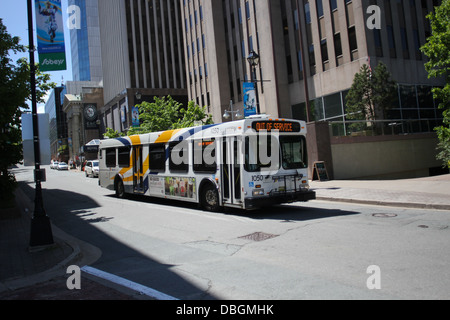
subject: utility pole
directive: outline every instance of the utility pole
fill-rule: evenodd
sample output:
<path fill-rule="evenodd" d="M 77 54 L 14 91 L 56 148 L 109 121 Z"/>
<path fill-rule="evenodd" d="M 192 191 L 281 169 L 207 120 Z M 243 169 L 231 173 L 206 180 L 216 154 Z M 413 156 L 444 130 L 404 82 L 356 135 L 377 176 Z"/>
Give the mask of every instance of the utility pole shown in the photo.
<path fill-rule="evenodd" d="M 35 167 L 34 174 L 36 184 L 35 193 L 35 206 L 31 222 L 30 243 L 30 248 L 50 245 L 54 243 L 50 220 L 44 209 L 43 203 L 41 182 L 45 175 L 45 171 L 40 169 L 40 149 L 37 105 L 35 59 L 34 57 L 35 51 L 34 44 L 32 8 L 34 1 L 32 0 L 27 0 L 28 16 L 29 51 L 30 55 L 30 84 L 32 100 L 32 108 L 33 130 Z"/>

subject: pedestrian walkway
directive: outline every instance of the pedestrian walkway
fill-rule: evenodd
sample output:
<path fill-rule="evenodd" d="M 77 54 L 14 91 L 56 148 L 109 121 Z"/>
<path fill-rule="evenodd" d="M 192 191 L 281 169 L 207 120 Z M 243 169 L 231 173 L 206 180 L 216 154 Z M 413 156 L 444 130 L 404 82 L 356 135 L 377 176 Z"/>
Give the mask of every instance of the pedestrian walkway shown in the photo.
<path fill-rule="evenodd" d="M 346 202 L 414 208 L 419 208 L 443 210 L 450 210 L 450 174 L 437 176 L 411 179 L 387 180 L 334 180 L 321 182 L 317 181 L 310 182 L 311 187 L 316 193 L 317 200 L 339 201 Z"/>
<path fill-rule="evenodd" d="M 67 274 L 67 268 L 71 265 L 84 265 L 95 262 L 102 254 L 98 249 L 68 235 L 53 225 L 52 230 L 55 244 L 38 249 L 29 247 L 31 217 L 34 206 L 30 199 L 19 187 L 16 192 L 16 201 L 17 205 L 16 209 L 0 210 L 0 300 L 119 300 L 142 299 L 147 298 L 136 292 L 90 275 L 82 273 L 82 290 L 69 290 L 66 283 L 68 277 L 72 274 Z"/>
<path fill-rule="evenodd" d="M 39 251 L 29 251 L 30 218 L 34 207 L 30 198 L 19 188 L 16 193 L 17 208 L 8 212 L 2 211 L 0 217 L 0 300 L 105 300 L 152 299 L 135 291 L 120 286 L 88 274 L 82 274 L 82 290 L 68 290 L 66 284 L 69 274 L 65 273 L 69 265 L 85 266 L 93 263 L 101 256 L 100 250 L 86 243 L 74 238 L 53 226 L 53 232 L 55 244 Z M 399 180 L 337 180 L 321 182 L 315 181 L 311 182 L 311 188 L 315 190 L 318 200 L 339 201 L 380 205 L 410 207 L 441 210 L 450 210 L 450 175 L 443 175 L 434 177 Z"/>

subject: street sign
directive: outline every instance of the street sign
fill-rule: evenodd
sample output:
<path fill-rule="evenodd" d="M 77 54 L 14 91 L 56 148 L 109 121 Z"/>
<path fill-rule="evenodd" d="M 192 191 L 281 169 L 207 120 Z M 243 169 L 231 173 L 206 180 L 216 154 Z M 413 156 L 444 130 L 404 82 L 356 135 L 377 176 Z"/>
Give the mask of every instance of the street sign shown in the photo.
<path fill-rule="evenodd" d="M 326 181 L 329 180 L 329 179 L 325 163 L 324 161 L 316 161 L 318 162 L 314 162 L 313 172 L 313 176 L 312 180 Z"/>

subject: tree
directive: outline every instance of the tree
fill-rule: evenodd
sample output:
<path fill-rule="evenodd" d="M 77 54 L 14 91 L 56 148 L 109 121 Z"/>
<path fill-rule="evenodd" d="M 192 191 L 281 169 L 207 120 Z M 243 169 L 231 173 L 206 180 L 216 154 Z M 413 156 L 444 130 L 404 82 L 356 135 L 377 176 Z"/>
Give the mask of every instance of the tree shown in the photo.
<path fill-rule="evenodd" d="M 10 166 L 20 162 L 23 159 L 21 129 L 21 116 L 24 111 L 28 110 L 27 100 L 31 100 L 30 79 L 30 67 L 27 59 L 23 58 L 14 63 L 9 56 L 10 52 L 16 53 L 25 52 L 26 48 L 19 43 L 20 39 L 9 34 L 1 18 L 0 21 L 0 129 L 0 201 L 4 201 L 12 198 L 15 184 L 15 177 L 7 170 Z M 43 98 L 48 90 L 56 86 L 54 83 L 49 83 L 50 76 L 39 71 L 39 67 L 37 64 L 36 71 L 37 102 L 43 102 Z"/>
<path fill-rule="evenodd" d="M 163 131 L 167 130 L 176 129 L 193 126 L 198 122 L 202 122 L 202 124 L 211 124 L 212 120 L 211 116 L 206 114 L 205 108 L 200 108 L 199 106 L 195 105 L 193 101 L 189 102 L 187 110 L 182 107 L 182 104 L 176 101 L 170 96 L 164 97 L 155 97 L 153 103 L 144 102 L 139 106 L 141 126 L 137 128 L 133 128 L 129 130 L 128 135 L 142 134 L 146 133 Z"/>
<path fill-rule="evenodd" d="M 118 138 L 124 136 L 124 134 L 123 133 L 119 133 L 118 131 L 111 128 L 107 128 L 105 133 L 103 135 L 104 138 L 107 139 Z"/>
<path fill-rule="evenodd" d="M 346 97 L 347 102 L 346 107 L 347 119 L 354 120 L 362 120 L 363 122 L 356 124 L 360 127 L 366 127 L 366 122 L 368 122 L 372 128 L 376 128 L 376 124 L 375 120 L 385 119 L 387 116 L 386 112 L 394 106 L 397 85 L 395 81 L 391 79 L 391 75 L 385 64 L 380 62 L 376 68 L 372 71 L 366 64 L 362 66 L 359 73 L 355 75 L 352 86 Z"/>
<path fill-rule="evenodd" d="M 422 52 L 430 59 L 425 65 L 429 78 L 434 77 L 443 77 L 446 83 L 443 88 L 434 88 L 433 93 L 436 100 L 440 101 L 439 108 L 443 110 L 443 122 L 442 126 L 436 128 L 439 140 L 438 149 L 440 152 L 437 158 L 443 161 L 444 166 L 450 167 L 450 0 L 443 0 L 441 5 L 435 8 L 435 11 L 430 13 L 427 17 L 430 21 L 432 32 L 431 36 L 427 39 L 427 43 L 421 48 Z"/>
<path fill-rule="evenodd" d="M 177 123 L 173 125 L 174 130 L 175 129 L 191 127 L 198 125 L 204 125 L 213 124 L 212 115 L 206 113 L 206 107 L 200 107 L 193 102 L 195 101 L 190 101 L 188 104 L 188 110 L 183 109 L 179 110 L 182 115 L 182 118 L 179 118 Z"/>

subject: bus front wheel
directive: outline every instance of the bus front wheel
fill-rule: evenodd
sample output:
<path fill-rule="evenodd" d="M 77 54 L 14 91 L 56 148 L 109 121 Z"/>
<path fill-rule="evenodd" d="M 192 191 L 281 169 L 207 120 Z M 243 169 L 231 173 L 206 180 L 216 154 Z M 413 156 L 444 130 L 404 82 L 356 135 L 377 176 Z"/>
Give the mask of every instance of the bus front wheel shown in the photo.
<path fill-rule="evenodd" d="M 116 184 L 116 196 L 121 199 L 125 197 L 125 190 L 124 185 L 121 179 L 118 179 L 117 183 Z"/>
<path fill-rule="evenodd" d="M 213 185 L 209 184 L 208 184 L 202 188 L 201 199 L 201 203 L 203 208 L 208 211 L 216 212 L 220 209 L 219 202 L 219 198 L 217 190 Z"/>

